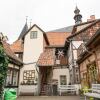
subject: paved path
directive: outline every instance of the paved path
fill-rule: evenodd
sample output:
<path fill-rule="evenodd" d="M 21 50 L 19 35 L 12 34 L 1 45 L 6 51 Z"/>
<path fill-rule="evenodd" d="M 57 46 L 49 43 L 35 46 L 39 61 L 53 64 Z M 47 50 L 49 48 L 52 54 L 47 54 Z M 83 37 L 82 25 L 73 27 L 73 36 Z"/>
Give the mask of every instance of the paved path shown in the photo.
<path fill-rule="evenodd" d="M 18 97 L 17 100 L 80 100 L 80 97 L 78 96 L 20 96 L 22 97 Z"/>

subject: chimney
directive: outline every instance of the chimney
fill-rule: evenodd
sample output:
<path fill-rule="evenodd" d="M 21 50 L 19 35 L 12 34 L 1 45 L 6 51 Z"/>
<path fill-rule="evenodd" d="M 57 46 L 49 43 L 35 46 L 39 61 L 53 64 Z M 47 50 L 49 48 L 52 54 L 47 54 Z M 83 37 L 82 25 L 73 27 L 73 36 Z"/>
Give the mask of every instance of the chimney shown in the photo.
<path fill-rule="evenodd" d="M 88 18 L 87 21 L 91 21 L 95 20 L 95 15 L 91 15 L 89 20 Z"/>
<path fill-rule="evenodd" d="M 95 15 L 91 15 L 90 18 L 91 20 L 95 20 Z"/>

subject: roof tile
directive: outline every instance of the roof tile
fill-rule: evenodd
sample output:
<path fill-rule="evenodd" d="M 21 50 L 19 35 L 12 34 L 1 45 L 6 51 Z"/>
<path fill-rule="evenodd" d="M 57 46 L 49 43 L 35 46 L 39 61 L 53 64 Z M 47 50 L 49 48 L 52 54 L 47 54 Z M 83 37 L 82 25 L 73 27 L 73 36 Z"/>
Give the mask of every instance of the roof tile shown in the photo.
<path fill-rule="evenodd" d="M 22 64 L 22 62 L 14 53 L 11 49 L 9 44 L 7 42 L 3 41 L 2 41 L 3 46 L 6 54 L 7 54 L 7 56 L 13 59 L 21 64 Z"/>
<path fill-rule="evenodd" d="M 58 46 L 56 45 L 64 46 L 66 38 L 69 36 L 70 36 L 71 33 L 67 33 L 65 32 L 66 33 L 62 32 L 63 33 L 59 32 L 50 32 L 46 33 L 49 43 L 49 44 L 53 46 L 54 45 Z"/>
<path fill-rule="evenodd" d="M 37 65 L 40 66 L 50 66 L 54 65 L 54 61 L 55 57 L 54 59 L 55 49 L 51 48 L 47 48 L 49 49 L 45 49 L 44 51 L 40 56 L 38 60 L 38 61 Z"/>
<path fill-rule="evenodd" d="M 11 48 L 13 52 L 23 52 L 23 47 L 22 40 L 18 40 L 16 41 L 12 44 L 10 45 L 10 49 Z"/>

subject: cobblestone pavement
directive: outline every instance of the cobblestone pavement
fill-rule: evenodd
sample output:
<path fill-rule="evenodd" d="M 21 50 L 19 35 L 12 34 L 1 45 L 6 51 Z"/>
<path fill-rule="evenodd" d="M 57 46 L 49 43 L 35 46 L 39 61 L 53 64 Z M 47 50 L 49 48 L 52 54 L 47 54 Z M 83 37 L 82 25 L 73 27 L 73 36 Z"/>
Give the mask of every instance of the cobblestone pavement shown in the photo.
<path fill-rule="evenodd" d="M 77 96 L 21 96 L 16 99 L 18 100 L 83 100 L 79 98 L 81 97 Z"/>

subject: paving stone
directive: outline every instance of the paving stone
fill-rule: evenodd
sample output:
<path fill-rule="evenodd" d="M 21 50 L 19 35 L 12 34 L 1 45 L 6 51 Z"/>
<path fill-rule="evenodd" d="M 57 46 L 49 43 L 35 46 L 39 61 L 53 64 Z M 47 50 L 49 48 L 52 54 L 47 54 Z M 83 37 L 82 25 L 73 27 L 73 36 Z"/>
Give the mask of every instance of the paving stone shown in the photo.
<path fill-rule="evenodd" d="M 16 99 L 18 100 L 84 100 L 79 98 L 81 97 L 78 96 L 21 96 Z"/>

